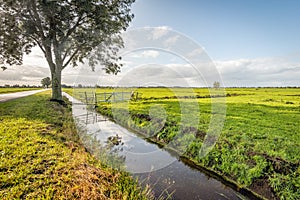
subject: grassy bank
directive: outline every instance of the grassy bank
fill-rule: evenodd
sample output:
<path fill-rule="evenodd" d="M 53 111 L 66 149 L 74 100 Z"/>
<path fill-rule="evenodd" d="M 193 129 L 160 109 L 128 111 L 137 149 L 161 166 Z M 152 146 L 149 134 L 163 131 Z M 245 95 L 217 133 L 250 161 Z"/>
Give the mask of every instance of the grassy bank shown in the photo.
<path fill-rule="evenodd" d="M 43 89 L 41 88 L 0 88 L 0 94 L 11 93 L 20 92 L 25 91 L 36 90 Z"/>
<path fill-rule="evenodd" d="M 299 125 L 300 113 L 300 88 L 241 88 L 227 89 L 225 93 L 226 99 L 226 116 L 223 128 L 214 148 L 205 157 L 201 157 L 199 153 L 209 129 L 211 117 L 219 113 L 211 113 L 212 105 L 212 100 L 207 97 L 208 89 L 194 89 L 193 93 L 184 88 L 171 89 L 165 88 L 140 88 L 136 90 L 141 98 L 135 101 L 99 103 L 98 111 L 105 115 L 110 116 L 122 125 L 137 131 L 154 141 L 177 150 L 177 152 L 198 164 L 216 172 L 229 179 L 234 181 L 241 187 L 248 188 L 269 199 L 300 199 L 300 156 L 299 152 L 300 146 Z M 97 92 L 112 92 L 105 89 L 97 89 Z M 198 105 L 199 110 L 195 109 Z M 126 90 L 120 88 L 117 90 Z"/>
<path fill-rule="evenodd" d="M 137 184 L 127 173 L 115 171 L 103 165 L 87 152 L 80 142 L 72 119 L 70 106 L 64 107 L 54 102 L 49 101 L 50 97 L 50 93 L 43 93 L 28 97 L 14 100 L 0 104 L 0 152 L 1 156 L 0 163 L 0 199 L 30 199 L 34 198 L 43 199 L 69 199 L 73 198 L 82 199 L 147 199 L 149 196 L 149 190 L 142 189 Z"/>

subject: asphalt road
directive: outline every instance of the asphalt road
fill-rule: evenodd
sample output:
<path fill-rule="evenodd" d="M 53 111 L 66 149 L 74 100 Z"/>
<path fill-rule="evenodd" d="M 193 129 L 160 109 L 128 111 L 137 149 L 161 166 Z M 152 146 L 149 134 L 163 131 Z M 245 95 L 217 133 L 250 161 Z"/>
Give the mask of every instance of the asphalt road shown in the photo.
<path fill-rule="evenodd" d="M 43 90 L 38 90 L 26 91 L 20 92 L 10 93 L 4 94 L 0 94 L 0 102 L 3 102 L 18 98 L 19 98 L 31 95 L 41 92 L 48 90 L 46 89 L 41 89 Z"/>

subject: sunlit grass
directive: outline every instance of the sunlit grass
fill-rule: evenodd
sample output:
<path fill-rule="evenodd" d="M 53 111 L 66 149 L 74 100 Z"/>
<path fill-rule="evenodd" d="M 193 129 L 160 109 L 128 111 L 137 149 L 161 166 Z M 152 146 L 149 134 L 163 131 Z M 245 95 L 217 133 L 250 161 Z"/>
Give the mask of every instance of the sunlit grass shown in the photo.
<path fill-rule="evenodd" d="M 70 107 L 64 107 L 54 102 L 50 102 L 50 92 L 14 100 L 0 104 L 0 170 L 0 199 L 146 199 L 151 197 L 148 189 L 142 189 L 127 173 L 119 172 L 107 167 L 90 155 L 81 144 L 74 125 Z"/>
<path fill-rule="evenodd" d="M 220 173 L 224 176 L 235 181 L 242 187 L 255 188 L 259 187 L 257 183 L 262 181 L 266 183 L 263 188 L 264 192 L 259 191 L 263 195 L 274 193 L 279 199 L 300 199 L 300 156 L 299 152 L 300 146 L 299 124 L 300 116 L 300 88 L 234 88 L 226 89 L 226 116 L 222 132 L 213 150 L 205 157 L 198 157 L 205 135 L 208 131 L 212 115 L 211 108 L 213 101 L 209 98 L 207 89 L 193 89 L 196 97 L 187 94 L 190 89 L 184 88 L 140 88 L 136 90 L 141 94 L 141 99 L 134 101 L 99 103 L 98 111 L 113 118 L 119 123 L 138 131 L 155 141 L 165 145 L 172 143 L 179 152 L 197 163 Z M 165 115 L 156 115 L 154 122 L 150 116 L 156 106 L 162 109 Z M 105 89 L 96 89 L 100 91 Z"/>
<path fill-rule="evenodd" d="M 24 91 L 37 90 L 42 89 L 40 88 L 0 88 L 0 94 L 11 93 L 20 92 Z"/>

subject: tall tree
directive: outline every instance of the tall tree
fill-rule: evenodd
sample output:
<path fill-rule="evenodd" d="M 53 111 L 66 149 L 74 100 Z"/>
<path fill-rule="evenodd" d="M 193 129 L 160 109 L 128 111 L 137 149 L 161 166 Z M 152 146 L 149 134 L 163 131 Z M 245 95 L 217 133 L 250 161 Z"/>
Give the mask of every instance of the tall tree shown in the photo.
<path fill-rule="evenodd" d="M 48 63 L 51 72 L 52 86 L 52 99 L 62 101 L 61 82 L 62 70 L 69 65 L 76 66 L 79 62 L 83 64 L 86 60 L 92 68 L 97 64 L 102 64 L 104 70 L 108 73 L 117 74 L 120 70 L 121 65 L 118 61 L 121 59 L 117 54 L 118 50 L 123 47 L 123 42 L 119 34 L 126 29 L 133 17 L 130 10 L 130 6 L 136 0 L 0 0 L 0 64 L 7 65 L 22 64 L 24 53 L 29 54 L 33 46 L 38 46 L 42 51 Z"/>
<path fill-rule="evenodd" d="M 220 88 L 220 82 L 216 81 L 213 83 L 213 88 L 218 89 Z"/>
<path fill-rule="evenodd" d="M 47 89 L 51 84 L 51 81 L 50 77 L 45 77 L 47 78 L 43 78 L 41 81 L 42 86 L 45 87 L 46 85 Z"/>

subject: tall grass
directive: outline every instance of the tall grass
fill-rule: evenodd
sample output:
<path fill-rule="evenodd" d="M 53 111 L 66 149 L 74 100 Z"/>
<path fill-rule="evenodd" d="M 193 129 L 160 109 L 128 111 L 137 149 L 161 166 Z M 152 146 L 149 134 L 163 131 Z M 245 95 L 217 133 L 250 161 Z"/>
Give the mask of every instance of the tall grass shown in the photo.
<path fill-rule="evenodd" d="M 212 115 L 211 108 L 212 104 L 206 89 L 194 89 L 195 96 L 187 95 L 189 89 L 183 88 L 140 88 L 136 90 L 142 94 L 142 99 L 135 101 L 104 103 L 99 103 L 98 111 L 105 115 L 112 117 L 119 123 L 142 133 L 149 138 L 166 146 L 172 145 L 180 154 L 201 165 L 217 172 L 227 178 L 233 180 L 241 187 L 246 187 L 252 189 L 268 198 L 293 199 L 300 199 L 300 156 L 299 152 L 300 146 L 299 132 L 300 128 L 300 88 L 232 88 L 226 90 L 226 118 L 222 132 L 214 147 L 206 157 L 199 156 L 204 139 L 208 132 Z M 151 108 L 158 106 L 167 114 L 159 120 L 159 115 L 151 118 Z M 193 108 L 185 110 L 191 104 L 199 106 L 199 110 Z"/>

